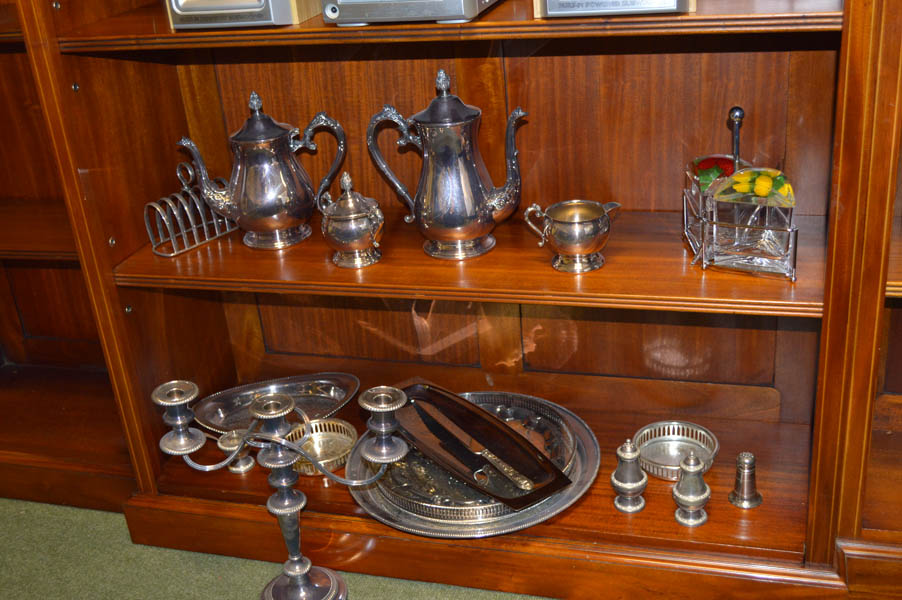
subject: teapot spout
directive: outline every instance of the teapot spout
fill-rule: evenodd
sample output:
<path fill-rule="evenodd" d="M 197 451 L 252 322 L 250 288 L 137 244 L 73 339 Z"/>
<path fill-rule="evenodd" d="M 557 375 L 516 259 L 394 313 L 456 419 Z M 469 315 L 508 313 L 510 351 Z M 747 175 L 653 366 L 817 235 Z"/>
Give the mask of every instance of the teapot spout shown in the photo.
<path fill-rule="evenodd" d="M 489 203 L 492 209 L 492 217 L 495 223 L 499 223 L 509 217 L 518 208 L 520 199 L 521 183 L 518 154 L 515 143 L 515 135 L 518 122 L 528 114 L 518 106 L 508 118 L 505 149 L 506 155 L 506 181 L 504 186 L 493 191 Z"/>
<path fill-rule="evenodd" d="M 203 159 L 195 143 L 186 136 L 179 140 L 178 145 L 187 149 L 192 156 L 199 185 L 203 199 L 214 211 L 228 218 L 236 218 L 234 205 L 231 201 L 231 194 L 229 190 L 221 188 L 215 183 L 210 178 Z"/>

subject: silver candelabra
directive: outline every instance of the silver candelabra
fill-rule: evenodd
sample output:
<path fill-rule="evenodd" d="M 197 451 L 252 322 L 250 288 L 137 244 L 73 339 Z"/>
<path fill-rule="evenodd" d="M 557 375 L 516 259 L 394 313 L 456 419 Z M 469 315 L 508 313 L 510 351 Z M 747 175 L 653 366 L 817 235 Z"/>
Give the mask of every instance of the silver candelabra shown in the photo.
<path fill-rule="evenodd" d="M 366 486 L 378 480 L 386 471 L 388 465 L 403 458 L 409 449 L 406 443 L 394 434 L 398 425 L 394 413 L 406 403 L 407 397 L 401 389 L 385 386 L 368 389 L 358 396 L 358 404 L 372 414 L 366 425 L 372 435 L 360 441 L 360 455 L 366 460 L 381 466 L 370 478 L 354 480 L 336 476 L 302 448 L 312 431 L 308 417 L 291 396 L 284 394 L 266 394 L 255 399 L 248 409 L 253 419 L 246 431 L 225 433 L 219 447 L 229 454 L 222 462 L 202 466 L 189 456 L 204 446 L 207 436 L 200 430 L 190 426 L 195 414 L 188 405 L 198 396 L 198 386 L 191 381 L 175 380 L 160 385 L 152 393 L 152 400 L 166 409 L 162 420 L 173 429 L 161 438 L 159 445 L 164 453 L 182 457 L 189 466 L 200 471 L 213 471 L 232 465 L 233 461 L 247 459 L 247 447 L 258 448 L 256 462 L 272 471 L 267 481 L 275 490 L 266 502 L 267 510 L 277 518 L 288 552 L 288 560 L 284 563 L 282 573 L 268 583 L 261 594 L 261 600 L 343 600 L 347 598 L 347 587 L 340 575 L 327 568 L 314 566 L 301 552 L 299 516 L 306 503 L 306 495 L 293 487 L 300 477 L 292 466 L 303 457 L 328 478 L 338 483 L 349 486 Z M 298 413 L 306 425 L 302 439 L 292 442 L 285 439 L 294 426 L 285 418 L 293 412 Z"/>

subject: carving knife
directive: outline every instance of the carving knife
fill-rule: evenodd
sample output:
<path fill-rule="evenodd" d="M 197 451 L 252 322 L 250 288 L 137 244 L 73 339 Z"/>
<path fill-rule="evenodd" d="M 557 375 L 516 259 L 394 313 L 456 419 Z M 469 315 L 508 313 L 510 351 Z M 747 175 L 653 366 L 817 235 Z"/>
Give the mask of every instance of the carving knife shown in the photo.
<path fill-rule="evenodd" d="M 421 414 L 425 413 L 447 431 L 454 439 L 462 444 L 464 448 L 473 454 L 483 458 L 509 479 L 519 488 L 525 491 L 532 491 L 535 487 L 533 482 L 512 467 L 489 450 L 485 445 L 481 443 L 455 423 L 429 402 L 414 402 Z"/>
<path fill-rule="evenodd" d="M 464 467 L 464 472 L 469 471 L 469 475 L 479 488 L 483 489 L 488 480 L 488 476 L 485 469 L 491 465 L 488 461 L 475 455 L 432 417 L 430 413 L 423 410 L 425 403 L 419 402 L 411 402 L 422 423 L 435 438 L 443 450 L 460 465 Z"/>

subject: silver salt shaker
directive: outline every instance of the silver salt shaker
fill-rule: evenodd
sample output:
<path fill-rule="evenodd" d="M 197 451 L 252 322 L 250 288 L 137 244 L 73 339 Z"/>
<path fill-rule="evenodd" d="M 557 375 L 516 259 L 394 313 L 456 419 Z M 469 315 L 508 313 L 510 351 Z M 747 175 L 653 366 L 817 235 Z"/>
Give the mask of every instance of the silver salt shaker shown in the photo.
<path fill-rule="evenodd" d="M 750 509 L 759 506 L 762 502 L 762 495 L 757 491 L 756 484 L 756 459 L 753 453 L 747 452 L 742 452 L 737 456 L 736 475 L 734 488 L 729 494 L 728 498 L 731 504 L 744 509 Z"/>
<path fill-rule="evenodd" d="M 645 501 L 642 495 L 647 485 L 648 477 L 638 464 L 639 454 L 638 449 L 631 439 L 627 439 L 616 451 L 618 462 L 616 469 L 611 476 L 611 483 L 617 495 L 614 501 L 615 507 L 622 512 L 629 513 L 635 513 L 641 511 L 645 506 Z"/>
<path fill-rule="evenodd" d="M 680 462 L 680 478 L 673 488 L 672 495 L 678 507 L 675 513 L 675 517 L 678 523 L 688 527 L 700 526 L 706 522 L 708 517 L 704 507 L 707 503 L 711 494 L 710 488 L 703 478 L 704 463 L 696 455 L 692 451 Z"/>

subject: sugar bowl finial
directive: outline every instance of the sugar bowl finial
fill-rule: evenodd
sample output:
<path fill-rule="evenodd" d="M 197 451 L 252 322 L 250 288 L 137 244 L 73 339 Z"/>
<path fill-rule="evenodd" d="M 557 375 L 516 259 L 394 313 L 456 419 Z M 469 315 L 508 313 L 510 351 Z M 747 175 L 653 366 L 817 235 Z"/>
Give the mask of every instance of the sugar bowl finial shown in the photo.
<path fill-rule="evenodd" d="M 248 106 L 253 113 L 259 113 L 262 109 L 262 101 L 260 97 L 256 92 L 257 91 L 252 91 L 250 97 Z"/>
<path fill-rule="evenodd" d="M 443 69 L 439 69 L 436 78 L 436 88 L 440 96 L 447 96 L 450 91 L 450 78 L 447 74 Z"/>

